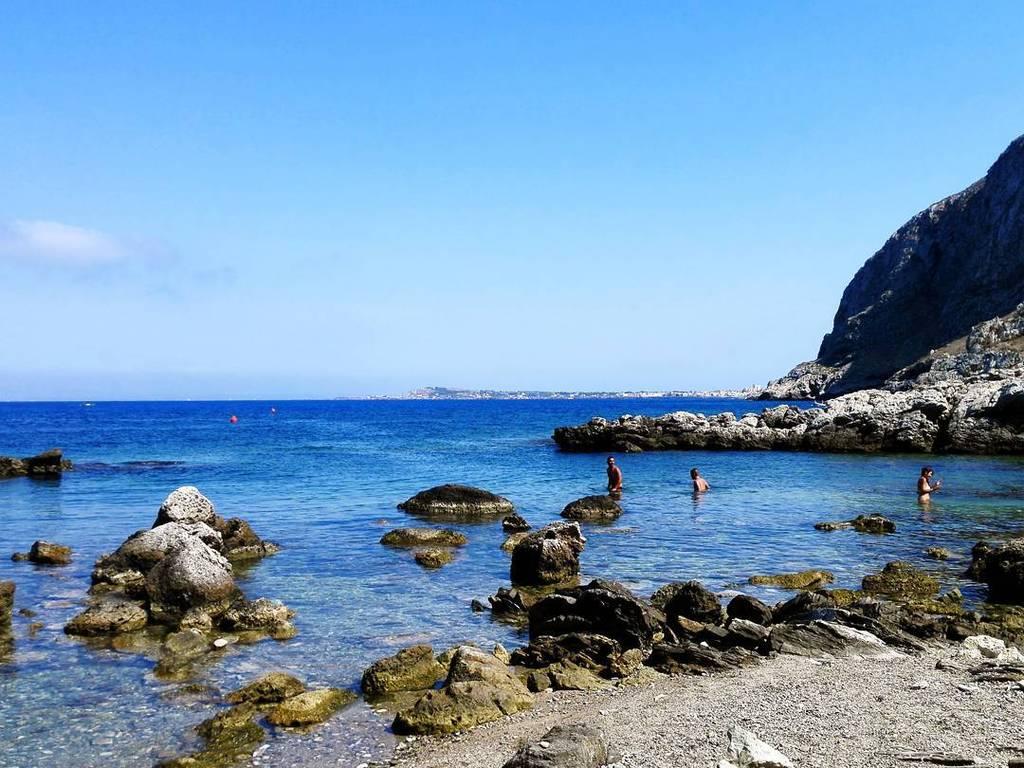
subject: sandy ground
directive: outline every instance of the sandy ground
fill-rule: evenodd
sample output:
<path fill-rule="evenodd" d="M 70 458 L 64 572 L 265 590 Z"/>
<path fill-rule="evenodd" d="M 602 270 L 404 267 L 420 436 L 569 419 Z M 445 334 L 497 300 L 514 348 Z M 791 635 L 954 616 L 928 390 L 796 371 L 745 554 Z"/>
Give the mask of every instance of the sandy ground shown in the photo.
<path fill-rule="evenodd" d="M 911 752 L 947 752 L 974 758 L 979 766 L 1006 766 L 1011 758 L 1024 757 L 1024 688 L 1018 683 L 973 683 L 967 671 L 936 670 L 936 660 L 950 657 L 951 648 L 938 647 L 921 656 L 903 656 L 893 659 L 846 659 L 826 661 L 786 656 L 734 673 L 700 677 L 663 678 L 647 686 L 589 693 L 567 692 L 540 694 L 533 710 L 452 737 L 415 739 L 400 747 L 393 765 L 428 768 L 500 768 L 522 743 L 539 739 L 551 725 L 584 721 L 603 729 L 623 766 L 630 768 L 713 768 L 726 754 L 728 727 L 742 725 L 790 757 L 798 768 L 846 766 L 850 768 L 925 765 L 901 760 L 897 756 Z M 928 687 L 914 689 L 924 680 Z"/>

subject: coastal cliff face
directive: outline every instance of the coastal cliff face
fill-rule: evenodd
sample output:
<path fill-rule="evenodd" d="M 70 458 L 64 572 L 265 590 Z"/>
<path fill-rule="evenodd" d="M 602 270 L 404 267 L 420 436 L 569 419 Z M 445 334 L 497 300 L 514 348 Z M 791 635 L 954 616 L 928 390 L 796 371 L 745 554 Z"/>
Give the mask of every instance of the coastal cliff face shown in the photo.
<path fill-rule="evenodd" d="M 802 365 L 766 388 L 764 399 L 809 399 L 833 396 L 880 385 L 899 370 L 964 335 L 977 324 L 1012 311 L 1024 298 L 1024 135 L 1013 141 L 981 180 L 962 191 L 932 205 L 901 227 L 858 271 L 842 295 L 832 330 L 824 338 L 815 362 Z"/>

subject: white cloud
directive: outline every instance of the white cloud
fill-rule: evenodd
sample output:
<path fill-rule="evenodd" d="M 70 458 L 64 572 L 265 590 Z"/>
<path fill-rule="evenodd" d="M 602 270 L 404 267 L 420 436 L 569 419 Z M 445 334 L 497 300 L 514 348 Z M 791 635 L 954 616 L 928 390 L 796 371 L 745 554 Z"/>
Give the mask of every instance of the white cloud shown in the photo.
<path fill-rule="evenodd" d="M 63 264 L 82 267 L 105 264 L 122 260 L 129 256 L 132 249 L 127 242 L 99 231 L 53 221 L 39 220 L 16 220 L 8 222 L 0 222 L 0 259 L 18 259 Z"/>

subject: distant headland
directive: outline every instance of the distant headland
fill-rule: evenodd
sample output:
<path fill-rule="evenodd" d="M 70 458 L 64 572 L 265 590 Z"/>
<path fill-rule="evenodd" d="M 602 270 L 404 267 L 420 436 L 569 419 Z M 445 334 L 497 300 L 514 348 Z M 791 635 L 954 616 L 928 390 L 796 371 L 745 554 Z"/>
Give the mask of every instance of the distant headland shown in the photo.
<path fill-rule="evenodd" d="M 388 396 L 378 396 L 371 399 L 408 400 L 546 400 L 668 398 L 696 397 L 707 398 L 747 398 L 756 397 L 763 389 L 758 387 L 751 387 L 744 389 L 724 389 L 700 391 L 679 390 L 667 391 L 634 390 L 614 391 L 550 391 L 528 390 L 479 390 L 442 387 L 424 387 L 400 395 Z"/>

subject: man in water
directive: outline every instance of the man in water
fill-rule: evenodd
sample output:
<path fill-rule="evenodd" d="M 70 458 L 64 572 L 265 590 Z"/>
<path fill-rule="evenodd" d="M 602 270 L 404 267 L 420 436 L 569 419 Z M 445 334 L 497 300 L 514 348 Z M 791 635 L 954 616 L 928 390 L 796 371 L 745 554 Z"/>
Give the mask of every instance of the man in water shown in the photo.
<path fill-rule="evenodd" d="M 622 488 L 622 472 L 616 464 L 614 457 L 608 457 L 607 462 L 608 492 L 612 495 L 621 494 Z"/>
<path fill-rule="evenodd" d="M 692 468 L 690 472 L 690 476 L 692 480 L 694 494 L 701 494 L 710 490 L 710 485 L 700 474 L 699 470 L 696 468 Z"/>
<path fill-rule="evenodd" d="M 929 466 L 922 467 L 920 476 L 917 483 L 917 489 L 918 501 L 922 502 L 926 502 L 930 501 L 930 494 L 939 491 L 942 486 L 942 482 L 938 481 L 932 486 L 932 479 L 934 475 L 933 469 Z"/>

